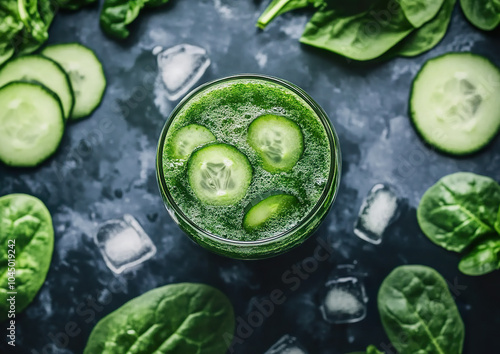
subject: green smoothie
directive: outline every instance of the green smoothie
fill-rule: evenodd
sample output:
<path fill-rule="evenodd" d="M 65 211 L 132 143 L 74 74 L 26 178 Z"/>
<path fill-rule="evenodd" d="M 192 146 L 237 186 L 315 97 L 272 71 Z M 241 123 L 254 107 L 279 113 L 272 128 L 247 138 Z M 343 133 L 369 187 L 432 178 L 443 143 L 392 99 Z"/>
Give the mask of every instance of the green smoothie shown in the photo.
<path fill-rule="evenodd" d="M 166 126 L 159 148 L 160 188 L 164 186 L 168 204 L 175 204 L 175 209 L 200 230 L 227 240 L 240 241 L 254 241 L 270 239 L 297 227 L 307 218 L 329 189 L 328 209 L 333 199 L 338 181 L 338 166 L 335 160 L 337 146 L 332 146 L 332 133 L 318 115 L 318 109 L 314 109 L 298 92 L 270 79 L 244 77 L 222 80 L 195 93 L 182 103 Z"/>

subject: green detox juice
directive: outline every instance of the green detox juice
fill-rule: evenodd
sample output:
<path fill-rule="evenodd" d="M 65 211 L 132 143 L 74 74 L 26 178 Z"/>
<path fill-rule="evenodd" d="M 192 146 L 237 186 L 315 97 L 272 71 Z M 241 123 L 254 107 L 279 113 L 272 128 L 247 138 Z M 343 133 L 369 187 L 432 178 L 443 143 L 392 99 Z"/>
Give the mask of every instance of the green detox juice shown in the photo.
<path fill-rule="evenodd" d="M 241 75 L 224 79 L 202 86 L 186 97 L 174 111 L 164 127 L 158 148 L 157 173 L 161 192 L 167 208 L 174 219 L 193 240 L 215 252 L 237 258 L 261 258 L 281 253 L 298 244 L 310 235 L 325 216 L 334 198 L 338 183 L 340 166 L 340 153 L 336 136 L 324 112 L 304 91 L 282 80 L 257 75 Z"/>

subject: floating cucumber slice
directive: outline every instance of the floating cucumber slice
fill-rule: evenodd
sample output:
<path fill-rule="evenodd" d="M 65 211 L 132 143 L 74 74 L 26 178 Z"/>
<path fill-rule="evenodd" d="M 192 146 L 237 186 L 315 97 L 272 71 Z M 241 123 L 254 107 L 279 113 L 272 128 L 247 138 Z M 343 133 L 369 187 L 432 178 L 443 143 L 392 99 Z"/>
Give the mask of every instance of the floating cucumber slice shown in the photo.
<path fill-rule="evenodd" d="M 429 60 L 421 69 L 414 81 L 410 101 L 411 116 L 417 130 L 426 142 L 440 150 L 451 154 L 460 155 L 468 154 L 477 151 L 489 143 L 500 129 L 500 70 L 486 58 L 468 53 L 451 53 Z"/>
<path fill-rule="evenodd" d="M 215 136 L 206 127 L 196 124 L 191 124 L 182 128 L 176 132 L 169 145 L 170 153 L 173 158 L 178 159 L 187 159 L 196 148 L 216 140 Z"/>
<path fill-rule="evenodd" d="M 0 160 L 9 166 L 24 167 L 32 167 L 38 165 L 52 155 L 56 150 L 61 142 L 65 127 L 65 123 L 62 105 L 57 95 L 45 87 L 39 84 L 15 81 L 4 86 L 0 90 L 0 145 Z"/>
<path fill-rule="evenodd" d="M 253 172 L 248 158 L 233 146 L 225 144 L 214 144 L 203 147 L 192 154 L 188 162 L 188 177 L 189 183 L 193 191 L 200 201 L 209 205 L 230 205 L 236 203 L 244 197 L 251 182 Z"/>
<path fill-rule="evenodd" d="M 274 219 L 281 216 L 292 209 L 292 208 L 298 204 L 298 200 L 295 196 L 284 194 L 278 194 L 266 198 L 255 205 L 247 212 L 243 220 L 243 227 L 248 232 L 254 231 L 263 227 L 265 224 Z"/>
<path fill-rule="evenodd" d="M 255 119 L 249 126 L 247 140 L 249 144 L 259 155 L 262 159 L 263 168 L 269 172 L 274 173 L 290 171 L 301 157 L 304 148 L 303 143 L 303 136 L 300 127 L 294 122 L 286 117 L 270 114 L 266 114 Z"/>
<path fill-rule="evenodd" d="M 56 93 L 60 100 L 63 107 L 64 115 L 66 120 L 71 116 L 74 104 L 74 99 L 72 87 L 68 76 L 62 67 L 54 61 L 48 58 L 38 55 L 32 55 L 19 57 L 10 61 L 0 69 L 0 87 L 10 82 L 22 80 L 25 81 L 34 81 L 39 83 Z"/>

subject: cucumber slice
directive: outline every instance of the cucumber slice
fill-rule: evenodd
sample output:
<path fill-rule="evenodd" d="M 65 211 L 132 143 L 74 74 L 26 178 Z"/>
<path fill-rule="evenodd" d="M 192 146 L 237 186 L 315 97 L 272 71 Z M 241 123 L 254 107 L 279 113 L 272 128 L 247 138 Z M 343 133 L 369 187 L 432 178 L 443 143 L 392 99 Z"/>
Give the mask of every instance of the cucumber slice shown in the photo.
<path fill-rule="evenodd" d="M 176 132 L 169 145 L 170 153 L 173 159 L 187 159 L 195 149 L 203 145 L 216 141 L 215 136 L 206 127 L 196 124 L 191 124 L 182 128 Z"/>
<path fill-rule="evenodd" d="M 38 55 L 31 55 L 17 58 L 8 62 L 0 70 L 0 87 L 10 82 L 17 81 L 34 81 L 38 82 L 57 94 L 63 107 L 64 115 L 66 120 L 71 116 L 74 104 L 74 99 L 72 87 L 68 76 L 62 67 L 54 61 L 48 58 Z"/>
<path fill-rule="evenodd" d="M 12 82 L 0 88 L 0 127 L 0 160 L 9 166 L 30 167 L 38 165 L 52 155 L 60 144 L 64 131 L 65 123 L 62 105 L 57 95 L 42 85 L 34 83 L 22 82 Z"/>
<path fill-rule="evenodd" d="M 417 130 L 426 142 L 439 150 L 456 155 L 470 154 L 479 150 L 488 144 L 494 137 L 500 129 L 500 70 L 486 58 L 468 53 L 451 53 L 429 60 L 422 68 L 414 80 L 410 101 L 410 107 L 411 117 Z"/>
<path fill-rule="evenodd" d="M 291 170 L 300 158 L 304 149 L 302 132 L 299 126 L 294 122 L 286 117 L 270 114 L 266 114 L 255 119 L 249 126 L 247 140 L 249 144 L 258 154 L 262 160 L 262 165 L 265 170 L 271 173 L 287 172 Z"/>
<path fill-rule="evenodd" d="M 294 196 L 285 194 L 278 194 L 266 198 L 255 205 L 247 212 L 243 220 L 243 227 L 247 232 L 251 232 L 261 228 L 266 225 L 269 221 L 273 220 L 292 210 L 298 203 L 298 199 Z"/>
<path fill-rule="evenodd" d="M 233 146 L 225 144 L 213 144 L 201 148 L 195 151 L 190 157 L 187 170 L 189 183 L 194 193 L 201 202 L 210 205 L 230 205 L 236 203 L 244 197 L 251 182 L 252 178 L 252 168 L 247 157 Z"/>
<path fill-rule="evenodd" d="M 65 69 L 69 76 L 75 97 L 75 104 L 71 119 L 74 120 L 88 116 L 97 108 L 102 100 L 106 86 L 106 79 L 103 70 L 102 65 L 92 50 L 77 43 L 70 43 L 68 44 L 63 44 L 46 47 L 42 52 L 43 55 L 56 61 Z"/>

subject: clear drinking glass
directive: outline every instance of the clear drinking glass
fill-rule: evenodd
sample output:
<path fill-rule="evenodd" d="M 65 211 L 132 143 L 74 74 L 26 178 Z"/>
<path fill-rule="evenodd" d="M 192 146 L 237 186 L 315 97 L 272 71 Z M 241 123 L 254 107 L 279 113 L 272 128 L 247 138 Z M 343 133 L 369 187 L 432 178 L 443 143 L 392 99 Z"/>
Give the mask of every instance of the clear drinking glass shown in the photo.
<path fill-rule="evenodd" d="M 341 172 L 341 154 L 338 137 L 326 113 L 306 92 L 294 84 L 278 78 L 255 74 L 241 74 L 220 79 L 204 84 L 190 92 L 177 106 L 170 115 L 163 128 L 157 149 L 156 166 L 156 173 L 160 191 L 166 208 L 172 218 L 191 239 L 208 250 L 229 257 L 239 259 L 260 259 L 275 256 L 285 252 L 302 243 L 317 229 L 326 216 L 337 194 Z M 305 101 L 311 110 L 316 113 L 324 127 L 329 142 L 331 159 L 329 176 L 321 196 L 315 205 L 304 219 L 294 227 L 286 231 L 265 239 L 254 241 L 241 241 L 226 239 L 203 229 L 187 217 L 179 207 L 170 193 L 163 174 L 163 155 L 165 139 L 171 123 L 184 106 L 198 95 L 214 86 L 234 80 L 261 80 L 273 83 L 293 92 Z"/>

